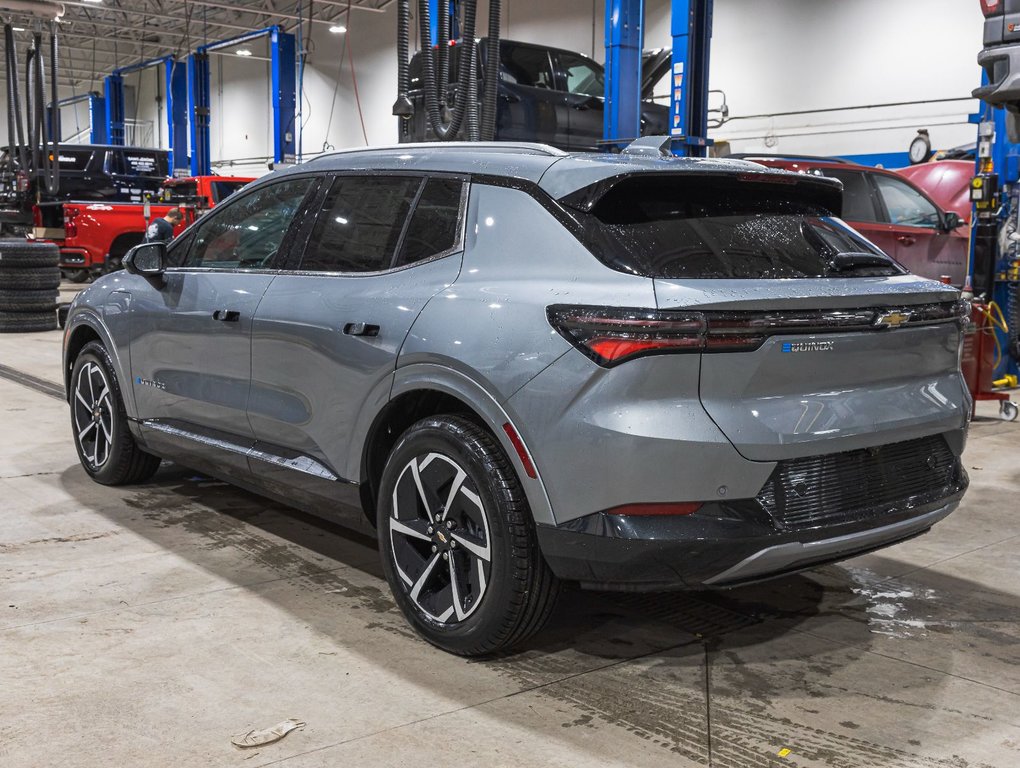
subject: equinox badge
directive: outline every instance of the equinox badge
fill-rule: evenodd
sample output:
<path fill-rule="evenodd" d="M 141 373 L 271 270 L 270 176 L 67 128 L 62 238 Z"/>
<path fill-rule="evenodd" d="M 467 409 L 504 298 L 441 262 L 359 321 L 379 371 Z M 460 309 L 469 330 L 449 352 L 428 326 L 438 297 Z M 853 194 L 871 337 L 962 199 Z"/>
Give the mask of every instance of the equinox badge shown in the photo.
<path fill-rule="evenodd" d="M 818 342 L 786 342 L 782 344 L 782 353 L 788 353 L 813 352 L 822 352 L 833 351 L 835 341 L 820 341 Z"/>

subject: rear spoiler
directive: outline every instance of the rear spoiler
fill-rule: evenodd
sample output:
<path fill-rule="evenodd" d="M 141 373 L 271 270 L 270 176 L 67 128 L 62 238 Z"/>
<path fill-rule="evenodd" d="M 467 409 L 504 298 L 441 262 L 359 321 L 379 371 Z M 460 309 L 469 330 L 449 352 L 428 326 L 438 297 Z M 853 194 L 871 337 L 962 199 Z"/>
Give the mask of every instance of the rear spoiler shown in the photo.
<path fill-rule="evenodd" d="M 833 217 L 841 217 L 843 206 L 843 184 L 834 178 L 763 169 L 759 171 L 742 170 L 722 172 L 716 170 L 706 171 L 689 170 L 677 171 L 639 171 L 624 173 L 604 179 L 577 190 L 559 199 L 560 204 L 584 213 L 590 213 L 600 199 L 622 181 L 642 177 L 675 177 L 685 179 L 696 179 L 707 183 L 716 180 L 758 185 L 765 190 L 769 184 L 784 191 L 783 197 L 789 198 L 791 191 L 795 191 L 797 197 L 826 209 Z"/>

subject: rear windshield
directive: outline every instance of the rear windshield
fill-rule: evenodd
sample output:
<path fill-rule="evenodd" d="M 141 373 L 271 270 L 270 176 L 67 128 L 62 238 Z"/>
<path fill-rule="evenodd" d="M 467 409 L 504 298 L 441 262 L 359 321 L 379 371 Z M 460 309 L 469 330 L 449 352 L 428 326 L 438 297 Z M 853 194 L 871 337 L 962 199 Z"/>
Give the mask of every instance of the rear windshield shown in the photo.
<path fill-rule="evenodd" d="M 232 194 L 245 186 L 249 182 L 241 181 L 214 181 L 210 183 L 211 188 L 212 204 L 218 204 Z"/>
<path fill-rule="evenodd" d="M 756 279 L 834 276 L 837 272 L 833 260 L 840 253 L 882 254 L 871 244 L 836 217 L 817 191 L 798 183 L 763 183 L 758 175 L 699 176 L 691 174 L 682 177 L 640 175 L 621 180 L 600 197 L 587 213 L 578 214 L 590 246 L 604 263 L 617 270 L 657 278 L 731 278 Z M 854 276 L 900 274 L 898 266 L 870 266 L 851 270 Z M 849 276 L 845 266 L 839 276 Z"/>

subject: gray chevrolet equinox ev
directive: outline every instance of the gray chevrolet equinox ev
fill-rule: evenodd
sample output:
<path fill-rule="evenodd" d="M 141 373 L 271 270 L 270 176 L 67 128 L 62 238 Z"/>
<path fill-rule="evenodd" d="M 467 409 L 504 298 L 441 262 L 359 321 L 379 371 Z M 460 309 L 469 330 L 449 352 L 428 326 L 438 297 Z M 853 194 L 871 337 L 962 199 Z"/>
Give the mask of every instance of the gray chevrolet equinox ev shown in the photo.
<path fill-rule="evenodd" d="M 375 534 L 390 587 L 406 618 L 425 639 L 455 654 L 486 654 L 518 643 L 543 625 L 563 580 L 598 589 L 652 590 L 741 584 L 862 553 L 921 533 L 955 509 L 968 483 L 961 461 L 971 402 L 958 368 L 966 305 L 948 286 L 912 276 L 839 220 L 842 188 L 834 180 L 767 169 L 748 162 L 666 157 L 658 140 L 641 139 L 620 155 L 568 154 L 537 144 L 412 145 L 332 154 L 267 176 L 232 197 L 169 244 L 142 244 L 127 256 L 125 271 L 107 276 L 76 297 L 65 328 L 64 371 L 75 444 L 86 472 L 102 484 L 139 482 L 151 477 L 162 457 Z"/>

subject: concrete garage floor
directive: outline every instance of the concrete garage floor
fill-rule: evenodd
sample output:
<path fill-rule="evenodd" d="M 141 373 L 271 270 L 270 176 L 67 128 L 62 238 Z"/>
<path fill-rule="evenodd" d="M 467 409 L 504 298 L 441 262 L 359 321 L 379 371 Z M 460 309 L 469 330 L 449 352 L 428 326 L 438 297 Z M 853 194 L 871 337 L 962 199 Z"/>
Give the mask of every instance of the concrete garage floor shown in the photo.
<path fill-rule="evenodd" d="M 777 766 L 1011 768 L 1020 764 L 1020 458 L 1020 426 L 987 419 L 976 421 L 965 460 L 974 482 L 962 508 L 930 534 L 880 553 L 755 587 L 716 593 L 628 596 L 571 592 L 551 626 L 516 655 L 485 662 L 464 661 L 439 652 L 412 636 L 391 601 L 371 542 L 176 466 L 165 466 L 152 483 L 118 490 L 95 485 L 81 471 L 71 442 L 66 404 L 45 390 L 0 377 L 0 765 L 7 766 L 451 766 Z M 0 364 L 57 384 L 61 334 L 0 336 Z M 232 747 L 230 737 L 292 717 L 308 723 L 279 742 L 249 752 Z"/>

